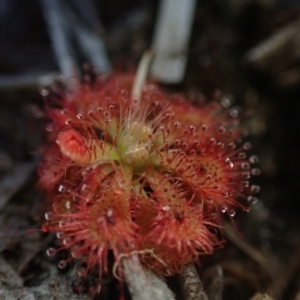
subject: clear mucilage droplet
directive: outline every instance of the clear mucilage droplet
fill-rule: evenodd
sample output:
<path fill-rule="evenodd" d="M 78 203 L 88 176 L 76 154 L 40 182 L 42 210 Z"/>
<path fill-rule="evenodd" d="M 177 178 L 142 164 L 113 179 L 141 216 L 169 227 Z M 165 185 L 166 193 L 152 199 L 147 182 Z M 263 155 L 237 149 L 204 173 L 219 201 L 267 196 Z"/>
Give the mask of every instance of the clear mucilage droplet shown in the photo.
<path fill-rule="evenodd" d="M 65 234 L 62 232 L 58 232 L 57 231 L 56 236 L 58 239 L 62 239 L 65 238 Z"/>
<path fill-rule="evenodd" d="M 243 150 L 248 150 L 252 147 L 251 143 L 247 142 L 242 146 Z"/>
<path fill-rule="evenodd" d="M 62 269 L 66 268 L 67 264 L 68 263 L 64 260 L 61 260 L 58 264 L 58 268 Z"/>
<path fill-rule="evenodd" d="M 217 219 L 218 216 L 217 213 L 213 212 L 212 214 L 211 212 L 211 219 L 213 220 Z"/>
<path fill-rule="evenodd" d="M 231 100 L 229 98 L 225 97 L 224 97 L 219 101 L 221 101 L 221 105 L 226 108 L 230 107 L 231 103 Z"/>
<path fill-rule="evenodd" d="M 230 116 L 233 118 L 237 118 L 239 114 L 239 112 L 237 108 L 234 107 L 230 109 L 229 112 Z"/>
<path fill-rule="evenodd" d="M 239 152 L 238 154 L 238 158 L 242 160 L 246 158 L 247 156 L 245 152 Z"/>
<path fill-rule="evenodd" d="M 161 208 L 163 209 L 161 210 L 165 211 L 169 211 L 171 208 L 171 207 L 167 205 Z"/>
<path fill-rule="evenodd" d="M 58 192 L 63 193 L 67 192 L 67 188 L 63 185 L 59 185 L 58 190 Z"/>
<path fill-rule="evenodd" d="M 64 221 L 59 221 L 58 223 L 58 227 L 62 228 L 66 226 L 66 222 Z"/>
<path fill-rule="evenodd" d="M 223 205 L 220 207 L 220 209 L 221 213 L 225 213 L 227 210 L 228 209 L 227 206 Z"/>
<path fill-rule="evenodd" d="M 224 126 L 220 126 L 218 129 L 218 133 L 221 135 L 223 135 L 224 134 L 226 130 Z"/>
<path fill-rule="evenodd" d="M 46 252 L 46 254 L 50 257 L 54 256 L 56 253 L 57 252 L 56 249 L 51 247 L 52 248 L 48 248 Z"/>
<path fill-rule="evenodd" d="M 260 186 L 256 185 L 251 185 L 250 187 L 250 191 L 253 193 L 259 193 L 260 189 Z"/>
<path fill-rule="evenodd" d="M 236 213 L 234 209 L 229 209 L 228 208 L 227 213 L 230 217 L 234 217 Z"/>
<path fill-rule="evenodd" d="M 242 174 L 241 174 L 243 179 L 250 179 L 251 175 L 250 172 L 242 172 Z"/>
<path fill-rule="evenodd" d="M 247 162 L 242 162 L 241 165 L 240 164 L 242 170 L 249 170 L 250 168 L 250 164 Z"/>
<path fill-rule="evenodd" d="M 257 203 L 258 199 L 256 197 L 252 196 L 248 196 L 247 199 L 248 202 L 253 205 Z"/>
<path fill-rule="evenodd" d="M 53 219 L 54 215 L 54 213 L 50 211 L 51 212 L 46 212 L 45 215 L 44 214 L 46 220 L 48 221 L 52 219 Z"/>
<path fill-rule="evenodd" d="M 47 132 L 51 132 L 55 129 L 53 129 L 53 126 L 54 125 L 50 124 L 46 126 L 46 130 Z"/>
<path fill-rule="evenodd" d="M 231 162 L 230 158 L 226 158 L 225 160 L 226 168 L 231 169 L 235 166 L 234 165 L 232 161 Z"/>
<path fill-rule="evenodd" d="M 249 158 L 249 162 L 252 164 L 258 163 L 259 161 L 259 157 L 256 155 L 251 155 Z"/>
<path fill-rule="evenodd" d="M 255 176 L 259 176 L 261 174 L 261 170 L 258 168 L 255 168 L 251 169 L 251 175 Z"/>

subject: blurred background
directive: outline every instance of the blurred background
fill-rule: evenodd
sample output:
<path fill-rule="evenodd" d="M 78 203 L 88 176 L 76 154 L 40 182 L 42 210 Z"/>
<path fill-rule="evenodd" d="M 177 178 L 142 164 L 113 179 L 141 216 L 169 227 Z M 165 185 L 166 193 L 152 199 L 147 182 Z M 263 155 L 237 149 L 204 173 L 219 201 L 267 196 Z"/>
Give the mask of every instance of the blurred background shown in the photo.
<path fill-rule="evenodd" d="M 228 101 L 242 113 L 252 116 L 244 121 L 252 146 L 251 152 L 259 155 L 262 175 L 255 180 L 262 187 L 258 202 L 249 214 L 239 212 L 235 220 L 243 246 L 228 234 L 228 247 L 205 259 L 198 269 L 208 291 L 211 287 L 211 270 L 215 265 L 223 267 L 222 288 L 218 290 L 219 299 L 251 299 L 257 292 L 266 293 L 273 299 L 300 300 L 300 258 L 299 254 L 300 210 L 300 107 L 300 0 L 202 0 L 193 5 L 185 52 L 186 65 L 183 71 L 182 79 L 172 84 L 164 80 L 158 80 L 166 90 L 178 92 L 203 94 L 208 100 L 218 92 L 221 101 Z M 60 287 L 55 279 L 57 272 L 55 261 L 50 261 L 43 253 L 53 241 L 52 237 L 45 236 L 38 232 L 28 233 L 28 228 L 38 228 L 43 221 L 43 196 L 38 193 L 35 184 L 37 178 L 34 171 L 39 158 L 39 150 L 46 124 L 43 118 L 43 99 L 40 93 L 48 93 L 43 89 L 59 79 L 62 73 L 65 77 L 82 74 L 83 64 L 88 63 L 100 72 L 110 72 L 113 68 L 135 67 L 145 51 L 154 45 L 161 2 L 157 0 L 64 0 L 60 1 L 52 0 L 0 0 L 0 272 L 0 288 L 7 299 L 36 299 L 68 299 L 89 299 L 83 288 L 81 297 L 73 289 L 76 280 L 71 271 L 60 279 Z M 107 284 L 98 299 L 119 299 L 111 290 L 117 283 L 107 278 Z M 174 288 L 176 279 L 169 279 L 168 284 L 181 300 L 180 292 Z M 266 261 L 255 260 L 255 251 L 259 252 Z M 250 251 L 243 250 L 245 245 L 250 247 Z"/>

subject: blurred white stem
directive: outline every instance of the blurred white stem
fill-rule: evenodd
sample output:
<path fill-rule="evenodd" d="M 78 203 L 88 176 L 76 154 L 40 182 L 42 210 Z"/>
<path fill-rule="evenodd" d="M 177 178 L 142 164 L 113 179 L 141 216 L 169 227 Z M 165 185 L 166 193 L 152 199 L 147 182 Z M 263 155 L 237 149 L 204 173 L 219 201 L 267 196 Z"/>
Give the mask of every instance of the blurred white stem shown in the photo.
<path fill-rule="evenodd" d="M 165 282 L 151 271 L 144 268 L 141 264 L 137 255 L 133 254 L 132 256 L 127 257 L 123 259 L 122 263 L 124 271 L 125 280 L 128 286 L 131 296 L 133 300 L 162 300 L 160 299 L 169 300 L 175 300 L 173 293 L 169 290 Z"/>
<path fill-rule="evenodd" d="M 153 56 L 153 53 L 150 51 L 146 51 L 143 56 L 139 64 L 134 81 L 131 93 L 131 97 L 132 107 L 138 109 L 140 105 L 140 100 L 142 92 L 142 89 L 147 79 L 147 78 L 149 71 L 150 64 Z"/>
<path fill-rule="evenodd" d="M 196 0 L 161 0 L 159 10 L 158 19 L 156 25 L 153 43 L 153 50 L 155 55 L 151 70 L 151 75 L 162 82 L 174 84 L 183 81 L 187 59 L 188 46 L 197 2 Z"/>

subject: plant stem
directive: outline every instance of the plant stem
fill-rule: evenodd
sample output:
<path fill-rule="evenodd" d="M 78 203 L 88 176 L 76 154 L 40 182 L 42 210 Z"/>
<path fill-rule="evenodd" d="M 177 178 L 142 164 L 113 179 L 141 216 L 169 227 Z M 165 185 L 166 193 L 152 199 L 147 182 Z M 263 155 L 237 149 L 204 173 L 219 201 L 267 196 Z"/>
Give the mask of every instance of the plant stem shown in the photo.
<path fill-rule="evenodd" d="M 184 268 L 182 272 L 179 276 L 181 287 L 182 292 L 185 300 L 209 300 L 203 288 L 201 281 L 193 264 L 194 263 L 188 263 Z"/>
<path fill-rule="evenodd" d="M 140 106 L 140 100 L 142 92 L 142 89 L 146 81 L 149 71 L 150 64 L 152 60 L 153 55 L 152 51 L 146 51 L 142 57 L 137 70 L 132 89 L 131 94 L 132 109 L 138 109 Z"/>

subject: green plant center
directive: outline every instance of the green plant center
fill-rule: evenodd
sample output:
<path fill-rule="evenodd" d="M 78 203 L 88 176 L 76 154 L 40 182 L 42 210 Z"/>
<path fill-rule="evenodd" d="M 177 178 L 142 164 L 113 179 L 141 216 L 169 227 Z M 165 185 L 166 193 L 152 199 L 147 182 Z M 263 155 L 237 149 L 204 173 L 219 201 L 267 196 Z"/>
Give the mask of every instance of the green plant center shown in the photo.
<path fill-rule="evenodd" d="M 144 165 L 147 161 L 149 157 L 152 142 L 150 138 L 152 132 L 151 128 L 147 125 L 141 122 L 133 122 L 128 124 L 122 133 L 119 138 L 117 144 L 122 160 L 127 164 L 129 164 L 135 167 L 140 167 Z"/>

